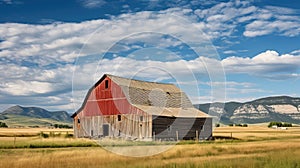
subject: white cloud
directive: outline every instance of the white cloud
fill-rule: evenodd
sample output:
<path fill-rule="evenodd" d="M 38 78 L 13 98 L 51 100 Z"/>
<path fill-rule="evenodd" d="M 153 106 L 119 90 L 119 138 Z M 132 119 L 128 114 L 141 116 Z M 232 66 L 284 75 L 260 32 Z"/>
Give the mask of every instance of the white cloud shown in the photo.
<path fill-rule="evenodd" d="M 300 24 L 299 22 L 289 21 L 259 21 L 259 20 L 251 23 L 246 26 L 246 30 L 244 33 L 245 36 L 252 37 L 270 34 L 271 33 L 277 32 L 281 35 L 288 36 L 296 36 L 300 34 Z"/>
<path fill-rule="evenodd" d="M 298 9 L 298 11 L 294 9 L 284 7 L 272 6 L 266 6 L 265 8 L 275 13 L 282 14 L 294 14 L 298 12 L 300 11 Z"/>
<path fill-rule="evenodd" d="M 157 74 L 156 79 L 165 79 L 170 78 L 169 74 L 176 74 L 181 80 L 192 72 L 196 74 L 202 74 L 222 72 L 221 66 L 215 67 L 222 63 L 227 73 L 231 74 L 242 73 L 259 76 L 266 78 L 299 78 L 299 55 L 297 51 L 282 55 L 274 51 L 267 51 L 252 58 L 229 57 L 221 61 L 216 59 L 208 58 L 210 52 L 215 50 L 208 39 L 217 40 L 228 40 L 239 30 L 244 30 L 240 27 L 245 25 L 244 36 L 253 37 L 275 33 L 285 36 L 298 36 L 300 31 L 299 17 L 294 15 L 294 10 L 285 9 L 280 13 L 281 9 L 274 7 L 261 8 L 253 6 L 249 3 L 236 1 L 236 2 L 219 3 L 210 8 L 193 10 L 189 9 L 173 8 L 156 12 L 152 11 L 124 14 L 106 19 L 100 19 L 75 23 L 56 22 L 44 25 L 37 25 L 14 23 L 0 23 L 0 70 L 5 73 L 0 73 L 0 93 L 6 100 L 19 100 L 26 104 L 30 103 L 27 96 L 31 96 L 34 101 L 41 105 L 51 106 L 44 102 L 49 102 L 60 107 L 70 107 L 73 68 L 71 63 L 75 62 L 77 56 L 84 61 L 77 68 L 81 70 L 76 72 L 77 77 L 74 81 L 76 85 L 74 92 L 83 96 L 88 88 L 104 73 L 114 73 L 118 75 L 130 77 L 139 70 L 137 75 L 153 79 L 153 74 Z M 172 35 L 189 44 L 196 50 L 202 52 L 201 57 L 184 60 L 179 60 L 172 56 L 168 61 L 150 60 L 146 61 L 117 57 L 102 60 L 100 71 L 95 68 L 101 56 L 105 52 L 116 42 L 139 32 L 152 32 Z M 180 46 L 179 41 L 159 38 L 149 38 L 146 42 L 162 48 Z M 104 5 L 105 1 L 89 1 L 80 1 L 87 7 L 95 7 Z M 125 51 L 141 47 L 137 45 L 129 46 L 119 45 Z M 141 36 L 135 36 L 129 40 L 146 39 Z M 234 88 L 239 86 L 236 82 L 227 83 Z M 223 53 L 232 54 L 237 51 L 228 50 Z M 87 55 L 97 55 L 92 59 Z M 194 42 L 204 41 L 201 45 Z M 73 101 L 81 103 L 82 99 Z M 248 83 L 242 83 L 245 87 Z M 216 84 L 217 80 L 212 83 Z"/>
<path fill-rule="evenodd" d="M 198 9 L 194 11 L 187 9 L 173 8 L 158 12 L 147 11 L 130 14 L 125 14 L 106 20 L 102 19 L 80 22 L 82 23 L 64 23 L 56 22 L 45 25 L 36 25 L 12 23 L 6 23 L 0 24 L 0 57 L 9 57 L 22 60 L 29 56 L 47 57 L 49 64 L 54 63 L 57 61 L 73 62 L 76 57 L 78 52 L 82 45 L 87 44 L 85 50 L 81 52 L 81 56 L 92 54 L 100 54 L 104 52 L 115 42 L 133 33 L 149 31 L 150 32 L 159 32 L 184 36 L 186 40 L 194 41 L 199 39 L 203 34 L 196 36 L 194 34 L 199 34 L 200 30 L 204 31 L 208 38 L 213 39 L 219 39 L 222 37 L 229 38 L 237 31 L 238 23 L 251 22 L 246 25 L 244 35 L 250 37 L 265 35 L 276 32 L 280 35 L 289 36 L 295 36 L 299 35 L 300 29 L 300 23 L 296 21 L 299 17 L 288 15 L 292 12 L 285 12 L 285 15 L 274 13 L 275 11 L 268 8 L 262 9 L 250 5 L 250 3 L 232 2 L 218 4 L 210 8 L 202 10 Z M 276 16 L 278 16 L 278 20 L 269 20 Z M 287 20 L 288 17 L 293 17 L 295 20 Z M 164 42 L 159 44 L 168 44 Z M 189 31 L 186 30 L 191 27 Z M 42 61 L 38 59 L 35 61 Z"/>
<path fill-rule="evenodd" d="M 188 41 L 192 41 L 199 40 L 199 36 L 201 39 L 201 33 L 185 15 L 186 11 L 178 9 L 171 9 L 160 12 L 141 12 L 134 14 L 124 14 L 109 20 L 95 20 L 78 23 L 54 23 L 46 25 L 35 25 L 12 23 L 8 23 L 0 24 L 0 37 L 3 41 L 0 44 L 0 57 L 12 57 L 16 59 L 23 60 L 30 56 L 45 57 L 55 59 L 52 61 L 58 61 L 73 62 L 77 55 L 79 49 L 85 44 L 85 48 L 80 52 L 81 56 L 92 54 L 100 54 L 106 51 L 112 44 L 129 35 L 139 32 L 154 32 L 178 35 L 182 36 L 183 40 Z M 168 43 L 163 42 L 159 44 L 165 44 L 175 45 L 170 42 Z M 54 62 L 49 62 L 50 64 Z"/>
<path fill-rule="evenodd" d="M 222 53 L 226 54 L 236 54 L 237 52 L 233 50 L 227 50 Z"/>
<path fill-rule="evenodd" d="M 46 82 L 32 81 L 27 81 L 27 82 L 20 80 L 16 80 L 18 81 L 10 82 L 6 83 L 0 86 L 1 87 L 0 92 L 3 92 L 10 95 L 18 95 L 22 96 L 24 95 L 41 94 L 46 93 L 54 90 L 51 89 L 51 83 Z"/>
<path fill-rule="evenodd" d="M 212 37 L 229 36 L 233 34 L 235 29 L 240 26 L 246 24 L 245 30 L 243 35 L 249 37 L 253 37 L 265 35 L 273 33 L 284 36 L 298 36 L 300 33 L 300 18 L 298 15 L 294 15 L 300 12 L 294 9 L 272 6 L 267 6 L 264 8 L 260 8 L 252 5 L 248 2 L 244 2 L 242 3 L 238 1 L 232 2 L 220 3 L 208 9 L 199 9 L 195 10 L 195 14 L 200 18 L 202 18 L 205 22 L 204 29 L 208 29 L 207 33 Z"/>
<path fill-rule="evenodd" d="M 290 53 L 290 54 L 295 55 L 300 55 L 300 48 L 299 50 L 295 50 Z"/>
<path fill-rule="evenodd" d="M 14 4 L 18 5 L 23 3 L 24 2 L 13 0 L 0 0 L 0 5 L 3 4 L 10 5 L 14 5 Z"/>
<path fill-rule="evenodd" d="M 282 75 L 293 77 L 296 77 L 288 74 L 293 74 L 298 72 L 299 71 L 300 63 L 300 56 L 298 55 L 285 54 L 281 55 L 275 51 L 271 51 L 269 50 L 259 54 L 252 58 L 246 57 L 245 58 L 239 57 L 229 57 L 221 61 L 227 73 L 245 73 L 264 77 L 270 75 L 276 78 L 280 79 Z"/>
<path fill-rule="evenodd" d="M 244 21 L 251 21 L 250 23 L 246 25 L 245 30 L 243 34 L 248 37 L 253 37 L 265 35 L 273 33 L 277 33 L 279 35 L 291 37 L 300 35 L 300 17 L 296 14 L 300 12 L 296 10 L 288 8 L 273 6 L 266 6 L 265 8 L 259 9 L 254 14 L 240 18 L 239 17 L 239 21 L 243 22 Z"/>
<path fill-rule="evenodd" d="M 84 7 L 89 8 L 97 8 L 102 6 L 106 4 L 106 1 L 102 0 L 80 0 L 80 1 Z"/>
<path fill-rule="evenodd" d="M 200 84 L 202 84 L 210 86 L 219 86 L 226 85 L 226 87 L 238 87 L 249 88 L 255 86 L 255 84 L 247 82 L 241 82 L 229 81 L 225 81 L 223 82 L 200 82 Z"/>
<path fill-rule="evenodd" d="M 108 73 L 126 77 L 142 77 L 152 80 L 159 79 L 163 80 L 170 79 L 170 75 L 179 79 L 178 84 L 185 85 L 184 82 L 192 81 L 190 77 L 193 74 L 198 74 L 207 75 L 207 69 L 218 71 L 215 67 L 216 64 L 222 63 L 227 73 L 231 74 L 240 73 L 246 73 L 263 77 L 261 74 L 267 74 L 271 72 L 273 76 L 282 78 L 281 74 L 289 75 L 290 78 L 299 78 L 299 73 L 296 72 L 299 67 L 300 57 L 288 54 L 280 55 L 274 51 L 266 51 L 252 58 L 245 58 L 231 57 L 220 61 L 213 59 L 204 57 L 200 57 L 193 60 L 181 60 L 165 62 L 147 60 L 149 61 L 135 60 L 130 58 L 118 57 L 111 60 L 103 59 L 99 66 L 94 62 L 77 66 L 77 71 L 75 71 L 74 86 L 75 98 L 70 95 L 72 79 L 71 76 L 73 71 L 72 66 L 67 66 L 49 70 L 45 70 L 1 64 L 2 71 L 6 70 L 7 73 L 1 74 L 0 78 L 2 82 L 0 86 L 0 90 L 1 94 L 12 98 L 17 95 L 29 96 L 33 97 L 38 97 L 54 104 L 60 104 L 61 107 L 71 107 L 70 102 L 73 101 L 77 106 L 80 106 L 88 88 L 93 84 L 101 77 L 103 73 Z M 255 88 L 252 83 L 244 82 L 240 83 L 229 80 L 226 84 L 231 93 L 239 93 L 244 94 L 256 92 L 262 92 L 262 90 Z M 225 85 L 224 83 L 216 81 L 201 83 L 197 83 L 216 87 Z M 51 106 L 42 102 L 36 102 L 38 104 Z M 44 95 L 51 95 L 48 100 Z M 63 97 L 64 101 L 60 102 Z M 101 67 L 97 70 L 97 66 Z M 22 98 L 19 98 L 23 103 Z M 281 68 L 286 67 L 287 69 Z"/>

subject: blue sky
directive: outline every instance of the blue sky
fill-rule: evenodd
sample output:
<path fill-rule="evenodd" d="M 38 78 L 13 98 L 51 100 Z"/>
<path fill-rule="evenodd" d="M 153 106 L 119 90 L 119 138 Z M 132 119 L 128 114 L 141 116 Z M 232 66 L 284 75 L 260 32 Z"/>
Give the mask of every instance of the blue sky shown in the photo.
<path fill-rule="evenodd" d="M 185 0 L 165 1 L 160 0 L 116 1 L 94 0 L 71 0 L 62 2 L 57 0 L 0 0 L 0 70 L 0 112 L 11 105 L 38 106 L 53 110 L 66 110 L 70 112 L 79 107 L 87 91 L 97 79 L 105 73 L 126 77 L 161 82 L 171 82 L 176 84 L 189 95 L 193 103 L 200 103 L 216 101 L 247 101 L 267 96 L 285 95 L 299 97 L 300 73 L 300 2 L 293 0 L 284 1 L 280 0 L 226 1 Z"/>

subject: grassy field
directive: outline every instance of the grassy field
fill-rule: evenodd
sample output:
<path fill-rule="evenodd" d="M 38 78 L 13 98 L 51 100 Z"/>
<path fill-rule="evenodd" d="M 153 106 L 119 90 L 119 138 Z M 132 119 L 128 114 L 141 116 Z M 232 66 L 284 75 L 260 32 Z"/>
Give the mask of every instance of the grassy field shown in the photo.
<path fill-rule="evenodd" d="M 191 141 L 183 142 L 162 153 L 153 156 L 143 157 L 129 157 L 117 155 L 106 150 L 99 146 L 93 141 L 86 139 L 81 139 L 65 138 L 64 134 L 71 134 L 70 130 L 36 129 L 30 129 L 26 130 L 22 129 L 0 129 L 0 168 L 7 168 L 20 167 L 24 168 L 39 167 L 43 168 L 58 167 L 70 168 L 77 167 L 150 167 L 181 168 L 188 167 L 192 168 L 197 167 L 280 167 L 300 167 L 300 127 L 291 128 L 287 130 L 278 130 L 266 128 L 265 126 L 251 126 L 246 128 L 238 127 L 222 127 L 215 129 L 214 136 L 233 136 L 239 140 L 225 140 L 221 139 L 213 141 L 196 143 Z M 47 138 L 38 137 L 41 131 L 46 134 L 53 134 L 60 135 Z M 144 149 L 153 147 L 148 145 L 138 149 Z M 135 148 L 131 146 L 124 146 L 120 148 Z M 33 136 L 20 136 L 25 133 Z M 12 145 L 16 137 L 15 147 Z"/>
<path fill-rule="evenodd" d="M 6 119 L 0 120 L 0 122 L 4 122 L 5 123 L 11 127 L 17 127 L 15 128 L 22 127 L 43 127 L 48 126 L 52 124 L 67 124 L 71 126 L 72 126 L 72 123 L 60 122 L 57 121 L 52 119 L 40 118 L 36 118 L 19 115 L 5 115 Z"/>

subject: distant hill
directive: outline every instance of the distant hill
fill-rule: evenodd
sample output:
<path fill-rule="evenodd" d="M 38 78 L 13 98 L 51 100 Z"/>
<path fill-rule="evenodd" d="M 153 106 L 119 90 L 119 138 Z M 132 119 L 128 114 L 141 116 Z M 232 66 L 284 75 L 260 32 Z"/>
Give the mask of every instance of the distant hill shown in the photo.
<path fill-rule="evenodd" d="M 72 123 L 72 119 L 71 119 L 69 114 L 65 111 L 53 111 L 53 112 L 37 107 L 24 107 L 17 105 L 11 107 L 0 113 L 0 121 L 4 122 L 10 127 L 20 127 L 37 126 L 41 127 L 42 126 L 48 126 L 52 124 L 66 124 L 71 125 Z"/>
<path fill-rule="evenodd" d="M 214 103 L 198 104 L 194 106 L 200 110 L 215 116 L 220 116 L 220 122 L 225 124 L 234 123 L 258 123 L 274 121 L 288 122 L 293 123 L 300 124 L 300 98 L 297 98 L 285 96 L 278 96 L 274 97 L 268 97 L 255 100 L 243 103 L 237 102 L 228 102 L 224 104 L 222 103 Z"/>

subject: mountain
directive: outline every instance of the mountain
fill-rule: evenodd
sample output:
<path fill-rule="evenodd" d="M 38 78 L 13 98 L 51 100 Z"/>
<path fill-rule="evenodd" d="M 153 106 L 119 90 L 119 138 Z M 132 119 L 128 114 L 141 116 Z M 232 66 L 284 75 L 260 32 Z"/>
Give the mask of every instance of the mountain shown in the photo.
<path fill-rule="evenodd" d="M 243 103 L 238 102 L 216 103 L 197 104 L 195 107 L 202 111 L 203 111 L 211 115 L 220 117 L 220 122 L 225 124 L 234 123 L 258 123 L 274 121 L 287 122 L 293 123 L 300 124 L 300 98 L 296 98 L 285 96 L 278 96 L 276 97 L 268 97 L 255 100 Z"/>
<path fill-rule="evenodd" d="M 72 121 L 69 114 L 65 111 L 53 111 L 53 112 L 37 107 L 23 107 L 18 105 L 10 107 L 1 113 L 0 114 L 0 121 L 6 122 L 5 123 L 9 126 L 48 126 L 52 124 L 66 124 L 71 125 Z"/>

